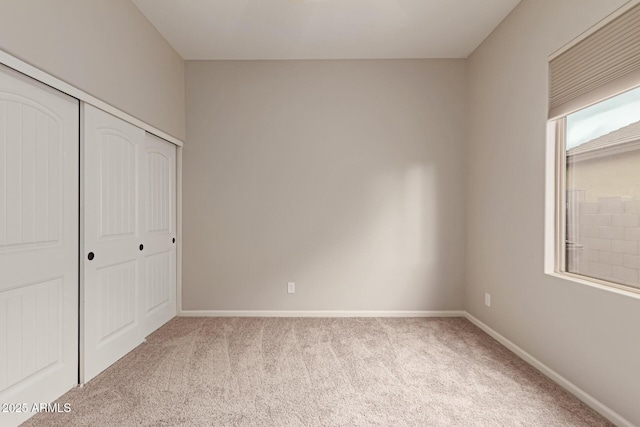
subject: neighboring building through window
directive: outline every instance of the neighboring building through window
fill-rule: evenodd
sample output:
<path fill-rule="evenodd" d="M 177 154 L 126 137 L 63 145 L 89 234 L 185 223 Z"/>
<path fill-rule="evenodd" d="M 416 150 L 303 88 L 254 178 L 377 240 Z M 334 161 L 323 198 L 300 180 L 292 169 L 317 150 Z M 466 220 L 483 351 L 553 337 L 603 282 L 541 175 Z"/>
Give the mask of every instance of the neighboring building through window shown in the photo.
<path fill-rule="evenodd" d="M 564 136 L 566 165 L 565 175 L 566 207 L 565 249 L 566 271 L 640 289 L 640 87 L 594 105 L 567 116 Z"/>

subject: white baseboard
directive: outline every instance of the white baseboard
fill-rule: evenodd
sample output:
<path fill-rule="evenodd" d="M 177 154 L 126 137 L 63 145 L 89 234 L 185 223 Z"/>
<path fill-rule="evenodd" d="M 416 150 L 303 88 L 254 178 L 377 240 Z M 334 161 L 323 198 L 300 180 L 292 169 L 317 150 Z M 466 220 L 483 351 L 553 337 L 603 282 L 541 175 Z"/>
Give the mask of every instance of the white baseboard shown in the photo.
<path fill-rule="evenodd" d="M 178 316 L 189 317 L 465 317 L 465 311 L 361 311 L 318 311 L 314 310 L 306 311 L 280 310 L 282 311 L 264 310 L 181 310 Z"/>
<path fill-rule="evenodd" d="M 634 425 L 623 417 L 611 409 L 543 363 L 508 339 L 466 311 L 464 316 L 470 321 L 499 342 L 522 359 L 531 365 L 562 387 L 617 426 L 622 427 L 634 427 Z"/>

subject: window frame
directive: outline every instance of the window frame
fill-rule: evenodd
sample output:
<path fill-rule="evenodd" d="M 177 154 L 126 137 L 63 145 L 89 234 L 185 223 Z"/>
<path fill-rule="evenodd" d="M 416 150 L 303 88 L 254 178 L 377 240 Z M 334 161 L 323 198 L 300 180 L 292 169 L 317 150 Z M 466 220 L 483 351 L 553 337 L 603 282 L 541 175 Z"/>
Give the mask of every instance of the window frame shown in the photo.
<path fill-rule="evenodd" d="M 620 294 L 640 299 L 640 288 L 570 272 L 566 269 L 566 253 L 567 249 L 566 232 L 567 199 L 566 194 L 566 121 L 569 114 L 547 120 L 547 133 L 545 203 L 545 274 Z M 637 84 L 628 88 L 625 92 L 640 87 L 640 81 Z M 618 92 L 597 102 L 619 95 Z M 589 107 L 586 104 L 583 108 Z"/>

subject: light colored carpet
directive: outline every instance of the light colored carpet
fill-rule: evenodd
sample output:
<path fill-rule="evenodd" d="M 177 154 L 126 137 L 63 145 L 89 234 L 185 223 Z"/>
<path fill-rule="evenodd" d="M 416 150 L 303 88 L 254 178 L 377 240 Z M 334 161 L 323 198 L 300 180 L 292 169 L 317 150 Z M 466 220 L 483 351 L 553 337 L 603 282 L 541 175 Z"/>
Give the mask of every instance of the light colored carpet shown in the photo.
<path fill-rule="evenodd" d="M 605 426 L 608 422 L 465 319 L 453 318 L 175 318 L 149 337 L 147 341 L 86 385 L 62 396 L 57 402 L 71 404 L 72 413 L 41 413 L 29 420 L 24 426 L 404 426 Z"/>

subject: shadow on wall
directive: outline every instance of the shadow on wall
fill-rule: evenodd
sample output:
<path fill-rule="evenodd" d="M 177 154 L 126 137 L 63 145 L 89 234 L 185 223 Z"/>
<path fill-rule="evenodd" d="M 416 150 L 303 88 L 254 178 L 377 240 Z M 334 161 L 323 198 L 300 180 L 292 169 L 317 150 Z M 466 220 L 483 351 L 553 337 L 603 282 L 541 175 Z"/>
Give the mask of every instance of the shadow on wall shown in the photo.
<path fill-rule="evenodd" d="M 345 182 L 335 184 L 337 188 L 351 186 L 350 194 L 344 193 L 336 200 L 330 196 L 325 198 L 325 203 L 318 207 L 317 214 L 309 212 L 307 218 L 311 220 L 299 228 L 300 234 L 296 245 L 285 257 L 297 260 L 292 276 L 301 283 L 316 283 L 314 299 L 327 307 L 336 307 L 343 297 L 351 301 L 357 301 L 363 307 L 378 306 L 380 295 L 384 295 L 386 303 L 400 309 L 417 298 L 424 301 L 433 300 L 440 288 L 428 284 L 443 279 L 438 274 L 439 256 L 438 245 L 436 175 L 432 169 L 416 166 L 402 172 L 388 172 L 372 177 L 370 183 L 361 182 L 362 187 Z M 322 286 L 323 283 L 339 283 L 338 287 Z"/>
<path fill-rule="evenodd" d="M 428 310 L 459 309 L 462 303 L 463 201 L 463 177 L 459 163 L 462 148 L 450 116 L 429 82 L 407 83 L 400 75 L 390 79 L 385 66 L 365 78 L 352 69 L 334 71 L 344 65 L 333 63 L 329 72 L 312 75 L 296 71 L 296 64 L 281 64 L 277 74 L 268 66 L 242 68 L 244 85 L 230 84 L 228 76 L 215 81 L 213 93 L 199 93 L 200 103 L 211 107 L 189 126 L 189 144 L 185 147 L 184 250 L 184 309 L 234 310 Z M 296 281 L 296 295 L 286 295 L 286 282 Z M 327 67 L 321 61 L 315 68 Z"/>

